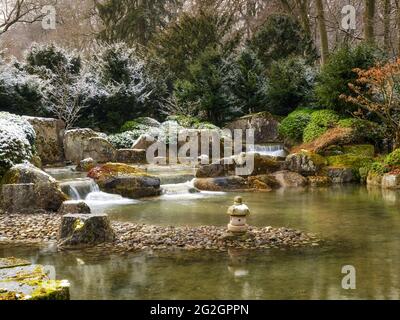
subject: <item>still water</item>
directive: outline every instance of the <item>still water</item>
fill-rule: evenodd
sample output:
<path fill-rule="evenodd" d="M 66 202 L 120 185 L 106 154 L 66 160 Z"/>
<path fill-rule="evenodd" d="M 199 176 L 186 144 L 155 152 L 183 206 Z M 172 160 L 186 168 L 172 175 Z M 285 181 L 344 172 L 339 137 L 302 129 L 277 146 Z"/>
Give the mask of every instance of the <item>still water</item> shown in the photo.
<path fill-rule="evenodd" d="M 252 213 L 249 220 L 252 225 L 286 226 L 315 233 L 327 241 L 319 247 L 286 250 L 272 249 L 263 251 L 195 252 L 144 252 L 121 255 L 96 254 L 79 251 L 57 252 L 53 246 L 38 248 L 14 247 L 0 247 L 0 257 L 15 256 L 31 259 L 35 263 L 56 266 L 57 278 L 71 280 L 71 299 L 358 299 L 362 298 L 379 299 L 400 299 L 400 193 L 356 186 L 339 186 L 326 189 L 313 189 L 279 190 L 268 193 L 257 193 L 242 194 Z M 183 185 L 160 197 L 128 203 L 94 205 L 94 209 L 107 212 L 115 220 L 164 225 L 225 225 L 227 221 L 225 212 L 236 193 L 185 193 Z M 341 270 L 343 265 L 353 265 L 356 269 L 356 290 L 344 290 L 341 286 L 342 276 Z"/>

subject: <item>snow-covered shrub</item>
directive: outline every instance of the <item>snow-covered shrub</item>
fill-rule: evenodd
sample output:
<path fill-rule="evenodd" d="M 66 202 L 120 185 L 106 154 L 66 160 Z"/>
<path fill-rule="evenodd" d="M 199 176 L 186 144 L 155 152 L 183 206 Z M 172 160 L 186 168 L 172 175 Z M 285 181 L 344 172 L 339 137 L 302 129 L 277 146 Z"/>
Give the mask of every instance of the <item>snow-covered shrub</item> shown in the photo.
<path fill-rule="evenodd" d="M 41 101 L 42 97 L 41 92 L 45 84 L 39 77 L 30 74 L 26 72 L 18 61 L 14 60 L 7 62 L 1 59 L 0 64 L 0 109 L 4 111 L 9 111 L 15 113 L 29 115 L 37 115 L 41 105 Z"/>
<path fill-rule="evenodd" d="M 22 163 L 26 161 L 30 161 L 34 153 L 34 146 L 36 135 L 34 130 L 30 123 L 24 119 L 22 117 L 5 112 L 0 112 L 0 177 L 10 168 L 15 164 Z"/>
<path fill-rule="evenodd" d="M 107 45 L 100 45 L 95 51 L 87 60 L 89 71 L 96 76 L 103 89 L 107 94 L 100 99 L 94 100 L 90 105 L 90 111 L 85 109 L 85 114 L 93 119 L 91 120 L 104 131 L 114 132 L 119 131 L 122 125 L 127 121 L 140 117 L 155 114 L 154 111 L 161 102 L 160 96 L 163 91 L 158 82 L 150 75 L 146 63 L 135 50 L 122 43 Z"/>

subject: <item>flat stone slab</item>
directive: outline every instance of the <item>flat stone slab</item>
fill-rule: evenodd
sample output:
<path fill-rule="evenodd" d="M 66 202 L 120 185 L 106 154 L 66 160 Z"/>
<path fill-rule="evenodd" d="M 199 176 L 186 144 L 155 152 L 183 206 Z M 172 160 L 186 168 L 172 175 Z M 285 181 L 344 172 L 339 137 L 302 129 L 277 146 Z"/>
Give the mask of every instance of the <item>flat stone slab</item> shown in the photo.
<path fill-rule="evenodd" d="M 22 266 L 30 265 L 31 264 L 29 261 L 22 259 L 16 258 L 10 257 L 12 258 L 0 258 L 0 269 L 7 268 Z"/>
<path fill-rule="evenodd" d="M 11 258 L 0 258 L 0 287 L 0 300 L 70 300 L 69 289 L 69 282 L 65 280 L 61 280 L 50 279 L 51 270 L 47 270 L 45 266 L 31 264 L 27 261 L 21 259 Z"/>

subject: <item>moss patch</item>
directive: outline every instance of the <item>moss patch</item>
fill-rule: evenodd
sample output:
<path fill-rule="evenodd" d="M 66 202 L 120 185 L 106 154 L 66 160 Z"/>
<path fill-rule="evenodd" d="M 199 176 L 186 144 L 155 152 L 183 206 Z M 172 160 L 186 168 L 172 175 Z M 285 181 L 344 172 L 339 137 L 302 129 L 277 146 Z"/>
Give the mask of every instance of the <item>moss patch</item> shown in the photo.
<path fill-rule="evenodd" d="M 343 154 L 345 155 L 340 155 L 330 156 L 326 158 L 329 166 L 336 167 L 350 167 L 357 170 L 362 167 L 364 167 L 368 165 L 373 163 L 373 159 L 371 157 L 359 156 L 351 154 Z"/>
<path fill-rule="evenodd" d="M 373 145 L 367 144 L 361 144 L 359 145 L 344 145 L 342 148 L 344 153 L 354 155 L 366 157 L 374 157 L 375 153 L 375 149 Z"/>
<path fill-rule="evenodd" d="M 136 167 L 121 163 L 107 163 L 103 165 L 94 168 L 89 171 L 88 176 L 89 177 L 96 180 L 101 180 L 105 179 L 109 177 L 113 177 L 121 175 L 147 176 L 146 172 Z"/>

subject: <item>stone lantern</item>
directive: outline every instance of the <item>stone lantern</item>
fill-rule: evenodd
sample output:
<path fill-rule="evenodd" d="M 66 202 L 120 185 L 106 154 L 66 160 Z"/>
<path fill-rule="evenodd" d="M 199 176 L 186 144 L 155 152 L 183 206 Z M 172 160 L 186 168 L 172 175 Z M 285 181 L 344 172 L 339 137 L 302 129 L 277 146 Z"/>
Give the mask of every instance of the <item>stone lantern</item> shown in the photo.
<path fill-rule="evenodd" d="M 243 202 L 242 197 L 238 196 L 234 198 L 234 204 L 228 208 L 227 214 L 230 216 L 230 222 L 228 225 L 228 231 L 235 234 L 242 234 L 247 232 L 248 226 L 246 222 L 246 218 L 249 214 L 250 216 L 250 211 L 247 205 L 243 204 Z"/>

